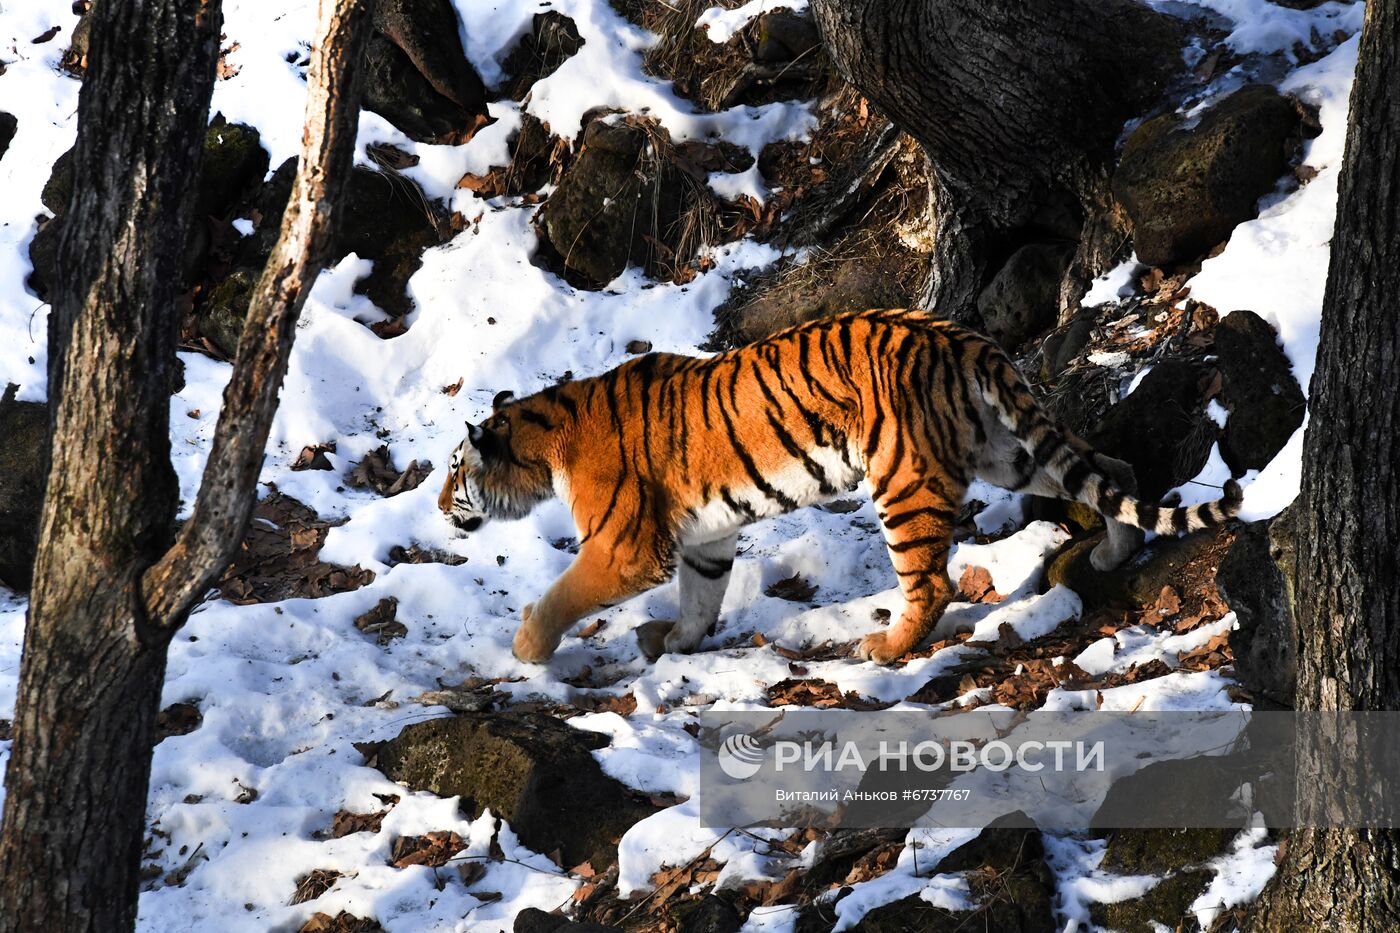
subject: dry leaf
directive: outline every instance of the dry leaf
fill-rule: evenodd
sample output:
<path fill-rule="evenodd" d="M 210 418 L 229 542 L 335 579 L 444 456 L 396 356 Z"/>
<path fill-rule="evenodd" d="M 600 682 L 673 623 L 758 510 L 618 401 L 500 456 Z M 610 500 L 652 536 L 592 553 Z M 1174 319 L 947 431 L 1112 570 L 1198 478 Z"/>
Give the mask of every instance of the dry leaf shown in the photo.
<path fill-rule="evenodd" d="M 769 586 L 765 591 L 768 596 L 796 602 L 808 602 L 813 598 L 819 589 L 817 585 L 805 580 L 798 574 L 794 574 Z"/>
<path fill-rule="evenodd" d="M 969 564 L 965 569 L 959 581 L 959 591 L 972 603 L 999 603 L 1006 597 L 996 592 L 990 572 L 985 568 Z"/>

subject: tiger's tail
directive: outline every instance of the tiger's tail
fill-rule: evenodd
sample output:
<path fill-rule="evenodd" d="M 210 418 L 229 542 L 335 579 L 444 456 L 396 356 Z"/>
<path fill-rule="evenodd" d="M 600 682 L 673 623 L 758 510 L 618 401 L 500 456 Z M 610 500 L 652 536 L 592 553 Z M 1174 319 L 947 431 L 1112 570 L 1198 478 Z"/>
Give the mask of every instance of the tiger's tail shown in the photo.
<path fill-rule="evenodd" d="M 1221 524 L 1239 513 L 1243 495 L 1240 487 L 1232 478 L 1224 484 L 1222 498 L 1192 506 L 1172 508 L 1140 502 L 1117 486 L 1078 449 L 1072 445 L 1042 407 L 1011 362 L 998 349 L 1002 373 L 1010 372 L 1010 378 L 987 373 L 982 382 L 983 396 L 1037 466 L 1063 487 L 1069 497 L 1094 509 L 1107 518 L 1135 527 L 1164 535 L 1176 535 Z"/>

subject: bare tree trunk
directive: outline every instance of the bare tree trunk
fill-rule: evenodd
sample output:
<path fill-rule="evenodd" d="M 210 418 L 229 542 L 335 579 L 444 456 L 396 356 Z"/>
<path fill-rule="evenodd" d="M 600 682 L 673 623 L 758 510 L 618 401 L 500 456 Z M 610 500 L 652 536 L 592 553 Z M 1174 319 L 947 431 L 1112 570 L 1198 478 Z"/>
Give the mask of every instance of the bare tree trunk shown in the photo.
<path fill-rule="evenodd" d="M 80 98 L 74 196 L 59 255 L 64 273 L 55 290 L 50 337 L 52 452 L 23 658 L 0 844 L 0 930 L 127 930 L 135 921 L 150 759 L 169 640 L 241 541 L 256 497 L 255 484 L 300 308 L 325 253 L 330 209 L 349 173 L 356 126 L 359 62 L 367 36 L 368 0 L 322 0 L 321 27 L 312 63 L 304 149 L 294 197 L 247 322 L 194 515 L 171 547 L 178 490 L 169 461 L 169 394 L 174 357 L 180 261 L 189 231 L 221 23 L 217 4 L 133 0 L 95 5 L 89 68 Z"/>
<path fill-rule="evenodd" d="M 1305 710 L 1400 710 L 1400 433 L 1400 199 L 1400 47 L 1400 0 L 1369 0 L 1355 81 L 1316 369 L 1311 385 L 1297 541 L 1298 707 Z M 1400 929 L 1400 834 L 1392 830 L 1297 830 L 1287 840 L 1284 861 L 1258 904 L 1250 928 L 1263 931 L 1334 930 L 1343 933 Z"/>
<path fill-rule="evenodd" d="M 1080 243 L 1069 277 L 1087 284 L 1121 244 L 1121 230 L 1103 224 L 1111 201 L 1106 188 L 1116 140 L 1126 121 L 1156 103 L 1164 82 L 1179 66 L 1183 34 L 1176 21 L 1132 0 L 1064 0 L 1042 4 L 1013 0 L 911 0 L 895 4 L 874 0 L 812 0 L 829 55 L 847 80 L 925 148 L 934 170 L 935 248 L 926 304 L 934 310 L 965 320 L 976 314 L 971 306 L 985 281 L 1016 247 L 1038 239 L 1061 238 Z"/>

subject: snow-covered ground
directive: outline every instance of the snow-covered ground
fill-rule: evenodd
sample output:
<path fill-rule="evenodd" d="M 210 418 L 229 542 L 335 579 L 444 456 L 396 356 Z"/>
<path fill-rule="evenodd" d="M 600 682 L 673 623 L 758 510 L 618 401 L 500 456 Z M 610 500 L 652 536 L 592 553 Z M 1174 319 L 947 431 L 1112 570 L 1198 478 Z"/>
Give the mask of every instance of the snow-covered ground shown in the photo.
<path fill-rule="evenodd" d="M 578 291 L 531 263 L 534 206 L 507 199 L 485 202 L 453 185 L 462 174 L 502 163 L 519 105 L 493 104 L 498 122 L 462 147 L 415 144 L 372 113 L 362 117 L 360 143 L 389 142 L 422 158 L 408 174 L 453 210 L 479 221 L 428 255 L 409 287 L 416 305 L 407 334 L 385 342 L 360 323 L 381 316 L 352 286 L 370 265 L 352 256 L 321 276 L 304 311 L 262 478 L 326 516 L 350 519 L 330 532 L 322 558 L 376 571 L 372 585 L 340 596 L 257 605 L 206 602 L 172 644 L 164 703 L 196 703 L 203 726 L 156 747 L 148 813 L 165 873 L 192 864 L 183 885 L 155 883 L 141 896 L 140 929 L 293 930 L 315 910 L 373 916 L 388 930 L 503 930 L 523 907 L 558 908 L 579 884 L 489 816 L 464 820 L 453 801 L 405 791 L 365 765 L 351 742 L 391 737 L 407 723 L 444 713 L 411 698 L 470 677 L 519 679 L 499 685 L 509 696 L 568 700 L 577 690 L 563 681 L 583 671 L 638 700 L 635 714 L 595 713 L 571 721 L 614 739 L 598 756 L 605 770 L 639 790 L 694 795 L 699 751 L 684 727 L 697 708 L 766 708 L 766 686 L 790 676 L 789 661 L 751 636 L 792 649 L 852 641 L 877 627 L 873 610 L 899 611 L 899 596 L 872 507 L 845 514 L 813 509 L 753 527 L 744 534 L 718 631 L 695 654 L 642 661 L 631 630 L 643 621 L 676 617 L 674 583 L 602 614 L 605 624 L 588 638 L 570 636 L 548 666 L 521 665 L 509 652 L 519 613 L 571 560 L 550 542 L 576 534 L 566 509 L 552 502 L 528 519 L 454 539 L 433 503 L 450 451 L 498 390 L 537 391 L 566 373 L 597 374 L 625 360 L 628 341 L 644 340 L 660 351 L 693 352 L 713 329 L 712 312 L 738 281 L 779 258 L 775 249 L 747 240 L 715 251 L 715 268 L 686 285 L 657 284 L 630 270 L 601 292 Z M 76 20 L 65 3 L 0 3 L 0 109 L 18 116 L 18 134 L 0 164 L 0 379 L 20 383 L 20 399 L 44 398 L 46 307 L 23 286 L 42 184 L 74 135 L 78 83 L 55 67 Z M 1307 160 L 1319 173 L 1305 188 L 1273 199 L 1192 282 L 1193 296 L 1226 311 L 1250 307 L 1276 325 L 1304 386 L 1312 370 L 1356 40 L 1288 74 L 1282 86 L 1320 105 L 1323 134 L 1308 144 Z M 605 104 L 654 115 L 678 137 L 720 136 L 757 152 L 769 140 L 804 138 L 816 122 L 809 105 L 784 103 L 701 116 L 639 64 L 650 38 L 600 0 L 457 0 L 468 55 L 489 84 L 533 14 L 548 7 L 575 19 L 584 49 L 536 87 L 527 108 L 567 136 L 589 108 Z M 226 32 L 238 74 L 217 84 L 212 110 L 258 127 L 275 166 L 297 149 L 304 85 L 286 56 L 312 35 L 314 4 L 225 0 Z M 987 566 L 1006 601 L 994 607 L 955 604 L 941 632 L 967 625 L 993 639 L 1003 622 L 1029 640 L 1078 615 L 1080 598 L 1062 587 L 1037 594 L 1043 560 L 1067 537 L 1058 527 L 1033 522 L 994 544 L 960 546 L 953 564 Z M 1360 6 L 1333 2 L 1303 13 L 1256 0 L 1197 0 L 1238 23 L 1232 40 L 1242 51 L 1280 48 L 1360 25 Z M 186 507 L 193 501 L 229 366 L 185 353 L 186 388 L 171 401 L 174 456 Z M 645 890 L 659 867 L 685 862 L 716 841 L 690 800 L 637 824 L 621 842 L 621 889 Z M 914 893 L 951 910 L 967 899 L 957 877 L 915 875 L 963 837 L 919 830 L 894 871 L 861 885 L 835 907 L 845 929 L 873 906 Z M 503 896 L 481 901 L 453 875 L 387 866 L 392 837 L 453 829 L 480 855 L 496 837 L 505 854 L 474 887 Z M 961 645 L 891 670 L 852 660 L 803 662 L 811 675 L 880 701 L 900 702 L 967 652 Z M 1223 675 L 1181 672 L 1104 693 L 1106 710 L 1229 707 Z M 1136 893 L 1104 890 L 1093 842 L 1055 836 L 1051 853 L 1066 923 L 1087 925 L 1086 899 Z M 343 474 L 381 441 L 386 431 L 397 463 L 428 459 L 439 468 L 420 488 L 389 499 L 343 486 Z M 1090 647 L 1077 662 L 1095 673 L 1186 651 L 1217 633 L 1217 624 L 1177 637 L 1127 630 Z M 1247 833 L 1219 863 L 1217 882 L 1196 907 L 1209 911 L 1269 877 L 1271 848 Z M 1252 518 L 1274 514 L 1296 495 L 1302 431 L 1248 490 Z M 726 866 L 721 881 L 780 876 L 788 866 L 755 837 L 728 835 L 710 854 Z M 0 718 L 12 718 L 25 602 L 0 593 Z M 402 794 L 379 832 L 319 840 L 336 810 L 378 810 L 377 794 Z M 392 595 L 409 633 L 385 648 L 354 629 L 353 618 Z M 416 543 L 460 554 L 465 564 L 388 564 L 389 548 Z M 318 901 L 289 907 L 297 878 L 326 867 L 344 874 Z M 797 572 L 820 587 L 810 607 L 765 595 L 768 586 Z M 290 471 L 303 445 L 332 441 L 334 471 Z M 1015 502 L 978 489 L 997 506 L 980 517 L 986 531 L 1021 517 Z M 786 930 L 795 912 L 768 908 L 749 918 L 749 930 Z M 1076 709 L 1081 698 L 1057 689 L 1046 707 Z M 737 15 L 714 13 L 711 30 L 738 29 Z M 60 35 L 43 45 L 29 41 L 56 25 Z"/>

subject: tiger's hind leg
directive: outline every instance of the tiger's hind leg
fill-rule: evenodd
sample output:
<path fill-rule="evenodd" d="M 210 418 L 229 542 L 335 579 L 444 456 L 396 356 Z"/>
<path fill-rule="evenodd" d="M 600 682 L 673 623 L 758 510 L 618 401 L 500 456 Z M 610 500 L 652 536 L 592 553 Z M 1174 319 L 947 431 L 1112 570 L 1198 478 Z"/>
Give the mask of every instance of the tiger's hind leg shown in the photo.
<path fill-rule="evenodd" d="M 856 654 L 879 664 L 889 664 L 916 648 L 932 630 L 952 600 L 954 589 L 946 571 L 953 529 L 962 495 L 962 486 L 949 480 L 947 488 L 936 491 L 920 479 L 908 488 L 889 492 L 876 500 L 877 510 L 884 525 L 888 549 L 904 598 L 904 609 L 899 619 L 886 630 L 866 636 L 859 644 Z"/>
<path fill-rule="evenodd" d="M 737 541 L 736 533 L 716 541 L 682 547 L 679 571 L 680 605 L 678 622 L 665 637 L 664 648 L 665 652 L 688 652 L 694 650 L 717 621 L 733 565 Z"/>

